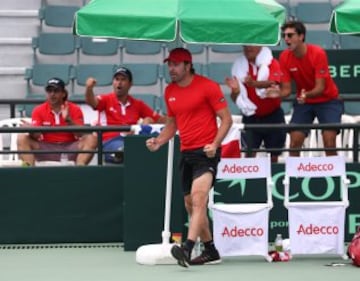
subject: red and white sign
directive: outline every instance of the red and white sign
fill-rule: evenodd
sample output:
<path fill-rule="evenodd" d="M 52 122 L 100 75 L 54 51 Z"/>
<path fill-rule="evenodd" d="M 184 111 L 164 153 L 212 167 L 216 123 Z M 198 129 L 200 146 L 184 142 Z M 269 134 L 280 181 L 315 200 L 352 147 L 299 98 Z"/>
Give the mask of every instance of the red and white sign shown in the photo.
<path fill-rule="evenodd" d="M 264 178 L 271 177 L 271 163 L 268 158 L 264 157 L 260 157 L 258 158 L 243 158 L 239 159 L 229 158 L 223 158 L 218 165 L 218 169 L 217 178 L 225 179 L 256 178 Z"/>
<path fill-rule="evenodd" d="M 311 205 L 307 206 L 290 206 L 288 215 L 289 219 L 289 232 L 291 244 L 291 250 L 292 254 L 335 254 L 344 255 L 344 234 L 345 214 L 345 210 L 344 206 L 314 206 Z"/>
<path fill-rule="evenodd" d="M 345 175 L 345 160 L 343 156 L 329 156 L 325 157 L 290 157 L 286 158 L 285 171 L 286 175 L 290 177 L 313 177 L 336 176 L 341 176 Z"/>
<path fill-rule="evenodd" d="M 262 208 L 254 212 L 248 212 L 244 213 L 240 212 L 231 212 L 222 210 L 217 208 L 213 208 L 213 232 L 215 244 L 221 256 L 259 255 L 264 256 L 268 256 L 268 226 L 269 208 Z M 227 209 L 232 206 L 227 205 Z"/>

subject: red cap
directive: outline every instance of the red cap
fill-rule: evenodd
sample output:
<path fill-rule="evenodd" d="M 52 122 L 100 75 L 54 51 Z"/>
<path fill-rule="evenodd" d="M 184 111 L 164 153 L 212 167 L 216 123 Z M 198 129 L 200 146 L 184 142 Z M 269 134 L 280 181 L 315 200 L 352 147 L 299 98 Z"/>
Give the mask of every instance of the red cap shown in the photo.
<path fill-rule="evenodd" d="M 178 63 L 181 62 L 192 62 L 192 58 L 191 54 L 187 49 L 183 48 L 176 48 L 172 50 L 171 50 L 168 57 L 163 61 L 165 62 L 170 61 Z"/>

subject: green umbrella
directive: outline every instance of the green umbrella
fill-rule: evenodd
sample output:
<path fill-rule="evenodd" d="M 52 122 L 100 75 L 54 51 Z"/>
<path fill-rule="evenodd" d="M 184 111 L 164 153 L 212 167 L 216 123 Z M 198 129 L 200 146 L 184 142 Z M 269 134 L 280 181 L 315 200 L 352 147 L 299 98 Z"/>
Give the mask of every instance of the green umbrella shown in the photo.
<path fill-rule="evenodd" d="M 277 19 L 280 24 L 284 23 L 286 19 L 286 12 L 285 7 L 273 0 L 255 0 L 256 3 L 260 4 L 266 8 L 270 14 L 271 14 Z"/>
<path fill-rule="evenodd" d="M 360 0 L 348 0 L 335 8 L 331 16 L 330 23 L 330 31 L 335 33 L 342 34 L 347 34 L 351 35 L 360 34 Z"/>
<path fill-rule="evenodd" d="M 74 24 L 74 34 L 83 36 L 158 41 L 170 42 L 180 40 L 189 43 L 243 44 L 276 45 L 280 39 L 280 25 L 285 13 L 283 7 L 272 0 L 93 0 L 76 13 Z"/>

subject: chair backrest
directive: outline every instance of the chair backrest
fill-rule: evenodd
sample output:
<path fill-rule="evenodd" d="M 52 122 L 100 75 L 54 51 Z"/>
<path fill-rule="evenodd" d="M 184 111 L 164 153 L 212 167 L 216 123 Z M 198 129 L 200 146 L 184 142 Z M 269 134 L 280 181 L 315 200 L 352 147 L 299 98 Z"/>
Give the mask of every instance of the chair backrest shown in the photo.
<path fill-rule="evenodd" d="M 41 32 L 38 37 L 34 37 L 32 43 L 34 51 L 35 53 L 37 48 L 40 54 L 51 55 L 66 55 L 75 53 L 76 47 L 76 40 L 73 34 L 69 33 L 49 33 Z"/>
<path fill-rule="evenodd" d="M 223 53 L 241 53 L 243 49 L 244 48 L 240 45 L 210 45 L 210 48 L 212 52 Z"/>
<path fill-rule="evenodd" d="M 346 171 L 345 160 L 343 156 L 329 156 L 325 157 L 288 157 L 285 162 L 285 172 L 284 185 L 285 189 L 284 196 L 284 203 L 285 207 L 292 205 L 298 205 L 304 202 L 308 207 L 311 204 L 321 205 L 325 204 L 337 204 L 345 206 L 348 206 L 348 194 L 347 190 L 349 181 L 346 178 Z M 333 177 L 337 176 L 341 177 L 341 192 L 340 201 L 334 201 L 298 202 L 290 202 L 290 178 L 314 178 Z"/>
<path fill-rule="evenodd" d="M 107 86 L 111 85 L 113 80 L 113 76 L 116 66 L 115 64 L 80 64 L 75 67 L 76 71 L 75 72 L 75 78 L 76 84 L 81 86 L 85 86 L 86 82 L 86 80 L 90 77 L 94 77 L 97 81 L 97 86 Z"/>
<path fill-rule="evenodd" d="M 339 134 L 337 135 L 336 140 L 336 147 L 339 148 L 353 148 L 354 140 L 354 130 L 352 129 L 341 129 Z M 312 147 L 320 148 L 324 148 L 323 140 L 322 135 L 322 130 L 314 130 L 316 133 L 314 144 L 312 144 Z M 340 156 L 344 156 L 346 162 L 352 162 L 353 160 L 353 151 L 351 150 L 349 151 L 338 151 L 338 155 Z M 356 119 L 352 116 L 345 114 L 343 114 L 341 118 L 341 123 L 346 124 L 352 124 L 356 123 Z M 322 151 L 318 151 L 318 152 L 312 154 L 309 156 L 324 156 L 326 152 Z M 318 123 L 317 119 L 315 122 Z"/>
<path fill-rule="evenodd" d="M 269 155 L 265 157 L 258 157 L 256 162 L 256 164 L 252 158 L 222 158 L 218 166 L 218 170 L 216 178 L 219 179 L 239 180 L 242 179 L 266 179 L 267 206 L 270 207 L 273 205 L 271 192 L 273 183 L 271 176 L 271 162 Z M 210 206 L 214 204 L 213 195 L 209 197 L 209 204 Z"/>
<path fill-rule="evenodd" d="M 144 102 L 146 104 L 152 109 L 154 110 L 158 110 L 159 109 L 157 105 L 157 101 L 158 97 L 153 94 L 142 94 L 132 93 L 131 95 L 135 98 L 140 100 Z"/>
<path fill-rule="evenodd" d="M 318 45 L 325 49 L 334 49 L 334 41 L 333 36 L 329 31 L 325 30 L 308 30 L 306 33 L 306 42 Z"/>
<path fill-rule="evenodd" d="M 17 139 L 18 133 L 1 133 L 0 136 L 0 150 L 6 150 L 16 151 L 17 149 Z M 0 120 L 0 127 L 7 127 L 11 128 L 14 127 L 18 127 L 22 124 L 22 120 L 29 122 L 32 120 L 29 118 L 12 118 L 8 119 Z M 16 152 L 12 154 L 4 155 L 5 154 L 0 154 L 0 161 L 6 160 L 10 162 L 15 161 L 13 162 L 19 161 L 19 156 Z"/>
<path fill-rule="evenodd" d="M 71 78 L 72 70 L 72 65 L 68 64 L 35 64 L 32 68 L 32 73 L 30 78 L 33 84 L 39 86 L 44 86 L 50 78 L 55 77 L 57 77 L 63 80 L 66 85 L 69 84 Z"/>
<path fill-rule="evenodd" d="M 359 49 L 360 47 L 360 36 L 343 35 L 339 37 L 339 42 L 341 50 L 342 49 Z"/>
<path fill-rule="evenodd" d="M 201 54 L 205 51 L 206 47 L 206 45 L 202 44 L 187 44 L 186 47 L 191 53 L 193 55 Z"/>
<path fill-rule="evenodd" d="M 73 22 L 75 13 L 81 8 L 79 6 L 61 5 L 45 5 L 40 9 L 39 13 L 39 17 L 42 25 L 43 23 L 48 26 L 59 27 L 72 27 Z"/>
<path fill-rule="evenodd" d="M 299 2 L 295 7 L 295 17 L 305 23 L 328 23 L 330 19 L 331 15 L 333 9 L 331 4 L 330 1 L 324 1 L 320 2 L 313 1 L 315 2 Z"/>
<path fill-rule="evenodd" d="M 132 40 L 126 40 L 124 43 L 125 48 L 125 52 L 128 54 L 137 55 L 152 55 L 161 53 L 162 49 L 162 43 L 158 42 L 152 42 Z"/>
<path fill-rule="evenodd" d="M 209 78 L 215 81 L 220 84 L 225 84 L 225 78 L 227 77 L 231 77 L 231 71 L 233 63 L 227 62 L 220 62 L 216 63 L 209 63 L 208 66 L 207 73 Z"/>
<path fill-rule="evenodd" d="M 81 37 L 80 40 L 80 44 L 81 52 L 86 55 L 103 56 L 108 56 L 115 55 L 119 53 L 119 40 L 113 39 L 96 38 L 86 37 Z"/>
<path fill-rule="evenodd" d="M 159 70 L 160 66 L 158 64 L 154 63 L 129 63 L 127 64 L 123 64 L 132 72 L 133 76 L 133 85 L 136 86 L 148 86 L 157 84 L 159 80 Z"/>
<path fill-rule="evenodd" d="M 316 130 L 310 130 L 310 131 L 309 135 L 305 138 L 302 148 L 308 149 L 309 148 L 314 147 L 314 143 L 316 143 Z M 289 151 L 285 151 L 278 157 L 278 162 L 283 163 L 284 163 L 287 157 L 289 157 Z M 290 149 L 290 135 L 288 132 L 286 135 L 285 143 L 284 147 L 288 149 L 289 147 Z M 301 157 L 311 156 L 314 152 L 305 151 L 301 151 L 300 154 Z M 292 115 L 292 114 L 287 113 L 289 114 L 285 114 L 284 119 L 285 117 L 285 123 L 288 124 L 290 123 Z"/>

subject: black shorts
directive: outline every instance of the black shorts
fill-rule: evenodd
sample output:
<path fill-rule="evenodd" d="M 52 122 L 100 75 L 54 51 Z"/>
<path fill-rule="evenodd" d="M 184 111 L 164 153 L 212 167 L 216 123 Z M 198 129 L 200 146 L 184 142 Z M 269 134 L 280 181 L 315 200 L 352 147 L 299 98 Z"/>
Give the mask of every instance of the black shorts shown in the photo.
<path fill-rule="evenodd" d="M 212 173 L 213 177 L 213 184 L 215 183 L 217 171 L 217 167 L 220 160 L 221 152 L 220 148 L 216 151 L 216 155 L 212 158 L 208 158 L 202 148 L 198 149 L 185 151 L 181 152 L 180 171 L 181 175 L 182 185 L 184 195 L 187 195 L 191 193 L 191 189 L 193 180 L 199 177 L 205 173 L 208 172 Z"/>
<path fill-rule="evenodd" d="M 250 147 L 254 149 L 258 149 L 263 142 L 265 148 L 284 148 L 285 144 L 286 136 L 286 129 L 275 129 L 270 127 L 268 128 L 252 130 L 251 133 L 249 129 L 245 131 L 245 146 Z M 266 116 L 262 117 L 252 116 L 243 116 L 243 124 L 285 124 L 284 114 L 283 110 L 280 108 L 270 114 Z M 283 152 L 280 150 L 271 152 L 271 155 L 279 155 Z"/>

